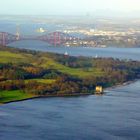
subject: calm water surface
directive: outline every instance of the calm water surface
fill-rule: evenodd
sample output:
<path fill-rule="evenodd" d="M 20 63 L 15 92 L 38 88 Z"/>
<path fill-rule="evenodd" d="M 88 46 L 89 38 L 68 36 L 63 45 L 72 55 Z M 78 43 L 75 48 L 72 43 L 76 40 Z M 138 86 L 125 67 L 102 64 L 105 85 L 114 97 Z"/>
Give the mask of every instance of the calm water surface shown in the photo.
<path fill-rule="evenodd" d="M 79 56 L 89 56 L 94 57 L 97 55 L 100 57 L 112 57 L 116 58 L 127 59 L 140 60 L 140 48 L 110 48 L 81 48 L 83 47 L 76 48 L 58 47 L 48 47 L 49 44 L 45 43 L 46 42 L 34 41 L 21 41 L 17 42 L 14 42 L 8 45 L 15 47 L 38 50 L 43 51 L 60 53 L 64 54 L 65 50 L 66 52 L 67 50 L 70 55 Z M 44 35 L 40 33 L 38 33 L 35 31 L 40 28 L 40 27 L 45 29 L 48 31 L 44 34 L 50 33 L 48 32 L 53 32 L 58 30 L 65 29 L 65 27 L 55 24 L 36 23 L 32 21 L 25 19 L 20 20 L 15 18 L 16 19 L 12 21 L 5 19 L 6 20 L 2 19 L 0 21 L 0 31 L 7 32 L 12 33 L 10 34 L 15 34 L 17 29 L 17 25 L 19 25 L 19 31 L 21 36 L 32 35 L 37 36 Z"/>
<path fill-rule="evenodd" d="M 120 87 L 109 89 L 104 96 L 88 96 L 84 97 L 58 98 L 51 98 L 37 99 L 14 103 L 12 103 L 0 106 L 0 140 L 67 140 L 132 140 L 140 140 L 140 80 L 132 84 Z M 30 49 L 48 52 L 64 53 L 66 50 L 70 55 L 79 56 L 87 56 L 94 57 L 97 55 L 100 57 L 112 57 L 116 58 L 127 59 L 140 60 L 140 48 L 84 48 L 80 47 L 78 48 L 56 47 L 48 47 L 47 43 L 36 41 L 18 41 L 8 45 L 15 47 Z M 49 26 L 28 24 L 28 27 L 25 23 L 20 26 L 20 31 L 23 35 L 27 33 L 31 33 L 35 34 L 35 30 L 41 26 L 50 30 L 51 31 L 58 27 L 53 26 Z M 16 31 L 16 24 L 7 24 L 2 22 L 0 25 L 0 28 L 4 31 L 15 33 Z"/>
<path fill-rule="evenodd" d="M 54 98 L 49 98 L 37 99 L 8 104 L 0 106 L 0 140 L 55 140 L 110 140 L 140 140 L 140 81 L 135 82 L 135 83 L 121 87 L 118 87 L 107 90 L 107 93 L 103 96 L 95 96 L 93 95 L 84 97 Z"/>
<path fill-rule="evenodd" d="M 85 56 L 94 57 L 98 55 L 98 57 L 111 57 L 123 59 L 127 59 L 138 60 L 140 61 L 140 48 L 119 48 L 115 47 L 99 48 L 94 48 L 88 47 L 90 48 L 76 47 L 50 47 L 47 43 L 39 41 L 18 41 L 20 42 L 15 42 L 8 45 L 18 48 L 23 48 L 32 50 L 36 50 L 46 52 L 53 52 L 63 54 L 67 51 L 70 54 L 68 55 L 79 56 Z"/>
<path fill-rule="evenodd" d="M 140 81 L 135 82 L 135 83 L 125 86 L 108 89 L 106 94 L 103 96 L 91 96 L 81 97 L 59 98 L 49 98 L 37 99 L 15 103 L 7 104 L 0 107 L 0 140 L 61 140 L 126 140 L 140 140 Z M 127 59 L 140 60 L 140 48 L 99 48 L 81 48 L 53 47 L 49 47 L 46 43 L 35 41 L 25 41 L 23 42 L 21 41 L 10 44 L 11 46 L 19 48 L 23 48 L 43 51 L 44 52 L 52 52 L 61 53 L 63 54 L 66 50 L 70 55 L 79 56 L 89 56 L 94 57 L 97 55 L 100 57 L 112 57 L 116 58 Z"/>

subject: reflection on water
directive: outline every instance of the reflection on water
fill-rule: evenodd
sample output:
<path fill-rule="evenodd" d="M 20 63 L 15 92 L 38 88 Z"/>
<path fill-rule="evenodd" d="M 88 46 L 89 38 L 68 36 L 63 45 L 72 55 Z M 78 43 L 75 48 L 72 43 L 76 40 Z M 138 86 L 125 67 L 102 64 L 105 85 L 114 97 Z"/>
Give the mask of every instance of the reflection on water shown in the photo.
<path fill-rule="evenodd" d="M 106 95 L 102 96 L 71 97 L 65 98 L 61 97 L 59 98 L 55 98 L 37 99 L 4 105 L 0 107 L 0 140 L 10 140 L 8 139 L 18 140 L 67 140 L 65 139 L 72 140 L 140 140 L 140 105 L 139 107 L 140 98 L 139 94 L 140 88 L 140 81 L 138 81 L 129 85 L 128 85 L 107 90 Z"/>

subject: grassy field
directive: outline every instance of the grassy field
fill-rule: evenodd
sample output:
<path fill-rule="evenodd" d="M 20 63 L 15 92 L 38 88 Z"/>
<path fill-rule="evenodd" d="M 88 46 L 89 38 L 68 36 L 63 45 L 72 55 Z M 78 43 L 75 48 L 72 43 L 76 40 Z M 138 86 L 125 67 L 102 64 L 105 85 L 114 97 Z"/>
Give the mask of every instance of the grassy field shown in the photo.
<path fill-rule="evenodd" d="M 100 69 L 92 68 L 88 69 L 84 70 L 86 69 L 75 68 L 71 68 L 67 66 L 61 64 L 55 61 L 51 55 L 47 54 L 48 55 L 38 56 L 27 53 L 25 53 L 21 52 L 17 53 L 10 51 L 6 51 L 0 50 L 0 63 L 18 63 L 22 62 L 26 63 L 30 63 L 36 66 L 40 66 L 46 68 L 55 69 L 63 73 L 64 73 L 82 78 L 89 76 L 97 76 L 99 77 L 103 75 L 104 74 Z"/>
<path fill-rule="evenodd" d="M 7 103 L 8 102 L 21 100 L 28 99 L 36 96 L 32 94 L 28 94 L 21 92 L 23 91 L 16 90 L 14 91 L 0 91 L 0 103 Z"/>
<path fill-rule="evenodd" d="M 72 91 L 82 93 L 91 91 L 92 93 L 97 84 L 98 85 L 101 84 L 101 86 L 106 87 L 120 83 L 122 83 L 139 77 L 140 66 L 140 62 L 129 62 L 111 59 L 107 59 L 101 58 L 97 59 L 74 57 L 64 57 L 66 56 L 51 53 L 47 53 L 25 50 L 21 50 L 12 48 L 4 47 L 0 47 L 0 84 L 1 88 L 5 90 L 13 89 L 13 91 L 0 91 L 0 103 L 4 103 L 13 101 L 17 101 L 31 98 L 36 96 L 32 94 L 30 94 L 33 89 L 38 93 L 45 94 L 46 90 L 54 93 L 57 91 L 54 91 L 55 87 L 58 89 L 58 93 L 67 93 Z M 28 90 L 28 94 L 23 92 L 19 90 L 14 90 L 15 89 L 23 89 L 20 87 L 28 87 L 32 88 Z M 56 86 L 57 83 L 59 81 L 60 87 Z M 29 84 L 27 83 L 31 81 L 36 81 Z M 43 79 L 45 78 L 55 78 L 53 79 Z M 40 91 L 35 90 L 39 87 Z M 23 80 L 19 81 L 21 79 L 25 80 L 25 84 Z M 8 63 L 13 63 L 9 65 Z M 5 64 L 1 64 L 2 63 L 7 63 Z M 72 90 L 67 89 L 71 88 Z M 31 78 L 28 80 L 26 79 Z M 46 85 L 51 84 L 53 85 Z"/>
<path fill-rule="evenodd" d="M 38 83 L 50 84 L 56 81 L 55 79 L 29 79 L 27 80 L 28 79 L 24 80 L 26 84 L 27 83 L 33 81 L 40 82 Z M 0 82 L 1 83 L 10 82 L 13 81 L 17 81 L 15 80 L 7 80 Z"/>
<path fill-rule="evenodd" d="M 25 83 L 27 83 L 31 81 L 35 81 L 41 83 L 48 84 L 50 84 L 56 81 L 53 79 L 28 79 L 30 80 L 25 80 Z"/>
<path fill-rule="evenodd" d="M 42 67 L 46 68 L 50 68 L 55 69 L 63 73 L 69 74 L 70 75 L 77 76 L 81 78 L 83 78 L 89 76 L 102 76 L 104 73 L 99 69 L 93 68 L 85 69 L 75 68 L 71 68 L 67 66 L 65 66 L 57 62 L 50 58 L 46 57 L 38 58 L 41 59 L 37 61 L 33 64 L 37 66 L 38 65 L 42 66 Z M 39 64 L 38 63 L 38 62 L 42 62 Z"/>
<path fill-rule="evenodd" d="M 7 51 L 1 51 L 0 49 L 0 63 L 14 63 L 25 62 L 29 62 L 32 56 L 33 55 L 25 54 L 21 54 L 23 53 L 19 54 L 13 52 Z"/>
<path fill-rule="evenodd" d="M 16 64 L 25 63 L 31 64 L 37 67 L 41 67 L 47 69 L 55 69 L 60 72 L 70 75 L 79 77 L 81 78 L 93 76 L 98 77 L 102 76 L 104 73 L 99 69 L 91 67 L 89 68 L 73 68 L 62 64 L 57 61 L 57 56 L 56 54 L 46 53 L 40 53 L 24 51 L 21 51 L 17 49 L 11 48 L 6 48 L 0 47 L 0 63 L 12 63 Z M 8 102 L 21 100 L 31 98 L 35 96 L 35 95 L 23 93 L 24 92 L 17 90 L 13 90 L 15 91 L 0 91 L 0 103 L 4 103 Z M 25 80 L 26 84 L 27 83 L 30 81 L 35 81 L 46 84 L 50 84 L 56 81 L 54 80 L 56 79 L 31 79 L 29 80 Z M 2 82 L 6 82 L 8 81 L 4 81 Z"/>

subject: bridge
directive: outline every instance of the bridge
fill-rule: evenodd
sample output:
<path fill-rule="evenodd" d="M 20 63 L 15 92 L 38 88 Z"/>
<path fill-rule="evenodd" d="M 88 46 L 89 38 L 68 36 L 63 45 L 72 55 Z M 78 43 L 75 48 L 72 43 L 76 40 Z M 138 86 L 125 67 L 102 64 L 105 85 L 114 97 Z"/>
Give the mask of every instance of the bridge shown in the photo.
<path fill-rule="evenodd" d="M 67 42 L 69 42 L 78 41 L 79 39 L 75 37 L 71 36 L 68 34 L 67 34 L 60 32 L 55 32 L 49 33 L 45 35 L 39 36 L 35 37 L 37 36 L 20 36 L 20 35 L 17 31 L 16 35 L 6 32 L 0 32 L 0 45 L 2 46 L 6 46 L 10 43 L 17 41 L 24 40 L 35 40 L 47 42 L 49 44 L 55 46 L 59 46 L 65 44 Z"/>

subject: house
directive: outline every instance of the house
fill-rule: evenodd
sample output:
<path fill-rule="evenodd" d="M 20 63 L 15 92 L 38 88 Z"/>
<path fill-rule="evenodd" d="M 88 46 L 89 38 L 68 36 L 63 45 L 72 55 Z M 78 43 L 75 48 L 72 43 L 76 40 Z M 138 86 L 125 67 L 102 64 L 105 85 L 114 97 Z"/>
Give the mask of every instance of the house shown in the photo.
<path fill-rule="evenodd" d="M 95 90 L 95 94 L 102 94 L 103 92 L 103 87 L 101 86 L 96 86 Z"/>

